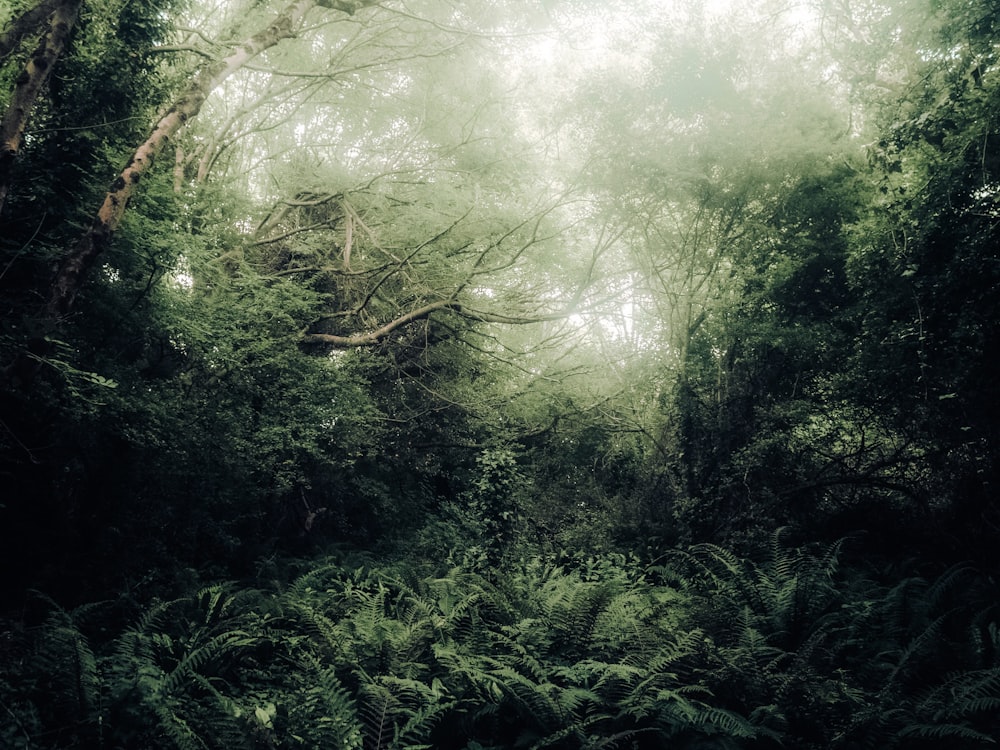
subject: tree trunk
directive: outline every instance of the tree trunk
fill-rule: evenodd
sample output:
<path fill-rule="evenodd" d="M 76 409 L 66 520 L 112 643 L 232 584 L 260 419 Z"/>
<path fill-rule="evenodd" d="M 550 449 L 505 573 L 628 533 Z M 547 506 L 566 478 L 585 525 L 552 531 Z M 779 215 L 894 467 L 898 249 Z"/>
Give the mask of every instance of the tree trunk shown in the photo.
<path fill-rule="evenodd" d="M 295 35 L 305 15 L 314 7 L 319 6 L 351 14 L 360 9 L 375 4 L 377 0 L 293 0 L 268 26 L 239 45 L 226 57 L 201 69 L 189 85 L 155 125 L 149 136 L 136 150 L 122 172 L 112 184 L 91 226 L 63 260 L 50 287 L 46 310 L 50 324 L 55 325 L 70 312 L 86 274 L 110 242 L 141 179 L 151 168 L 155 159 L 188 121 L 199 113 L 205 101 L 214 89 L 258 55 L 282 40 Z"/>
<path fill-rule="evenodd" d="M 65 49 L 78 13 L 81 0 L 64 0 L 60 2 L 43 2 L 21 16 L 15 27 L 22 26 L 20 33 L 11 37 L 17 40 L 31 32 L 26 29 L 29 19 L 38 23 L 47 16 L 49 28 L 30 57 L 25 69 L 17 79 L 10 103 L 0 124 L 0 213 L 3 208 L 11 183 L 14 163 L 20 150 L 24 133 L 39 94 L 48 79 L 55 64 Z M 8 31 L 3 41 L 5 46 L 15 42 L 6 40 Z"/>
<path fill-rule="evenodd" d="M 36 33 L 41 29 L 47 19 L 62 2 L 62 0 L 40 0 L 37 4 L 26 10 L 17 18 L 13 20 L 5 31 L 0 36 L 0 60 L 7 57 L 20 43 L 23 38 Z"/>

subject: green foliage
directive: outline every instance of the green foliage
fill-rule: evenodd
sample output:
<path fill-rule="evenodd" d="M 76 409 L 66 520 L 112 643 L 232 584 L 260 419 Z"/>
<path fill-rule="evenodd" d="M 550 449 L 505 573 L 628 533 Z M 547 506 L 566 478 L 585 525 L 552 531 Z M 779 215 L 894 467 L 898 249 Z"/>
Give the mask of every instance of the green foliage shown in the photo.
<path fill-rule="evenodd" d="M 991 391 L 996 380 L 995 361 L 989 354 L 998 341 L 996 235 L 994 188 L 998 174 L 996 121 L 990 116 L 1000 93 L 995 69 L 994 10 L 988 3 L 934 3 L 935 15 L 914 73 L 922 83 L 880 110 L 881 132 L 871 151 L 872 173 L 879 192 L 855 228 L 849 266 L 851 282 L 866 305 L 854 367 L 870 373 L 864 388 L 848 382 L 856 398 L 886 414 L 907 439 L 923 446 L 924 485 L 947 509 L 943 521 L 973 545 L 984 544 L 978 554 L 992 560 L 991 543 L 980 539 L 980 530 L 992 523 L 991 489 L 996 471 L 994 450 L 996 403 Z"/>
<path fill-rule="evenodd" d="M 239 599 L 248 599 L 250 592 L 236 596 L 219 586 L 200 591 L 194 598 L 153 605 L 138 622 L 119 637 L 107 662 L 109 719 L 107 731 L 126 737 L 144 738 L 147 742 L 178 749 L 246 746 L 243 727 L 246 708 L 233 699 L 229 680 L 245 652 L 258 643 L 259 635 L 241 626 L 246 615 L 236 612 Z M 162 745 L 154 737 L 167 738 Z M 155 724 L 150 725 L 149 717 L 155 717 Z"/>
<path fill-rule="evenodd" d="M 87 638 L 81 630 L 81 623 L 93 608 L 85 607 L 73 612 L 68 612 L 51 603 L 53 609 L 41 627 L 41 647 L 36 651 L 31 667 L 36 670 L 40 678 L 32 687 L 37 694 L 49 698 L 44 704 L 38 706 L 39 713 L 49 726 L 70 728 L 66 734 L 93 737 L 99 722 L 103 687 L 97 659 Z"/>
<path fill-rule="evenodd" d="M 628 64 L 609 64 L 576 91 L 577 113 L 501 107 L 508 79 L 474 60 L 489 44 L 453 4 L 424 2 L 352 16 L 317 6 L 307 29 L 226 82 L 195 124 L 170 143 L 176 170 L 150 172 L 66 320 L 40 321 L 52 269 L 86 227 L 108 180 L 195 65 L 274 13 L 269 3 L 234 3 L 212 20 L 207 6 L 102 0 L 85 4 L 73 43 L 36 110 L 15 170 L 0 237 L 0 553 L 10 594 L 0 598 L 0 744 L 14 748 L 254 748 L 734 748 L 985 747 L 1000 738 L 1000 612 L 997 608 L 997 400 L 1000 92 L 995 2 L 827 3 L 818 46 L 809 43 L 808 21 L 787 40 L 713 20 L 697 3 L 671 10 L 693 23 L 650 23 L 631 7 L 599 4 Z M 524 144 L 553 130 L 576 173 Z M 322 558 L 331 541 L 382 553 Z M 0 63 L 8 90 L 28 43 Z M 505 329 L 536 317 L 543 324 L 512 335 Z M 520 79 L 536 49 L 507 72 Z M 22 595 L 40 582 L 52 600 Z"/>
<path fill-rule="evenodd" d="M 845 607 L 844 647 L 849 652 L 862 647 L 871 654 L 860 674 L 865 681 L 880 686 L 870 706 L 856 714 L 844 735 L 871 741 L 896 742 L 905 747 L 918 738 L 963 738 L 972 742 L 971 748 L 996 736 L 995 713 L 992 708 L 998 696 L 996 652 L 970 648 L 985 633 L 996 616 L 995 606 L 982 607 L 983 596 L 991 596 L 981 588 L 986 582 L 976 572 L 965 566 L 956 566 L 933 579 L 911 576 L 890 586 L 875 587 L 871 598 Z"/>
<path fill-rule="evenodd" d="M 507 448 L 485 449 L 476 456 L 475 464 L 468 488 L 449 509 L 457 524 L 467 534 L 465 556 L 470 560 L 479 559 L 484 572 L 501 564 L 509 552 L 521 520 L 520 497 L 524 483 L 514 452 Z"/>
<path fill-rule="evenodd" d="M 405 566 L 330 559 L 310 567 L 275 594 L 231 585 L 208 587 L 189 597 L 153 604 L 129 628 L 108 632 L 109 604 L 66 612 L 53 606 L 31 639 L 37 654 L 3 676 L 0 686 L 17 721 L 10 737 L 15 747 L 60 748 L 69 736 L 159 748 L 286 747 L 404 748 L 517 747 L 756 747 L 847 748 L 862 746 L 918 747 L 920 742 L 959 740 L 975 747 L 995 735 L 1000 679 L 994 583 L 963 566 L 929 579 L 912 577 L 884 584 L 843 566 L 843 544 L 791 547 L 779 532 L 757 561 L 716 545 L 699 545 L 647 567 L 623 556 L 590 557 L 562 567 L 545 558 L 525 559 L 500 577 L 455 566 L 432 577 L 416 577 Z"/>

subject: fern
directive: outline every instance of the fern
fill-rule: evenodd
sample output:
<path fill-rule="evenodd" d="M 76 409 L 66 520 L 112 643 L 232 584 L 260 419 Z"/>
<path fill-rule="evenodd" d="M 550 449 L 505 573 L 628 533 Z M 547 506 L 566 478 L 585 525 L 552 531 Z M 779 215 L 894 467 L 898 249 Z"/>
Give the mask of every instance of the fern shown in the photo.
<path fill-rule="evenodd" d="M 585 748 L 604 747 L 613 747 L 615 741 L 624 741 L 637 735 L 638 731 L 621 732 L 615 733 L 610 737 L 601 737 L 592 733 L 599 725 L 605 724 L 613 719 L 610 714 L 598 712 L 591 714 L 568 725 L 538 740 L 531 746 L 532 750 L 539 750 L 559 744 L 569 738 L 573 739 L 572 746 Z"/>
<path fill-rule="evenodd" d="M 158 729 L 168 737 L 176 750 L 208 750 L 209 747 L 199 734 L 189 725 L 187 721 L 178 714 L 175 707 L 164 701 L 156 701 L 151 703 L 150 708 L 157 719 Z"/>
<path fill-rule="evenodd" d="M 949 680 L 933 692 L 929 700 L 919 708 L 927 709 L 937 703 L 943 707 L 938 712 L 943 718 L 953 719 L 989 711 L 996 711 L 1000 706 L 1000 667 L 960 673 Z"/>
<path fill-rule="evenodd" d="M 852 642 L 850 655 L 861 665 L 860 674 L 869 688 L 869 703 L 844 730 L 843 736 L 876 740 L 884 745 L 939 741 L 973 746 L 1000 735 L 1000 723 L 996 718 L 1000 705 L 1000 671 L 994 666 L 983 669 L 973 668 L 981 654 L 973 637 L 966 645 L 955 640 L 963 634 L 980 632 L 982 613 L 961 600 L 976 582 L 969 567 L 959 565 L 948 569 L 935 580 L 909 577 L 848 609 L 852 622 L 842 640 Z M 952 671 L 943 673 L 945 663 Z"/>
<path fill-rule="evenodd" d="M 451 708 L 453 704 L 432 702 L 420 708 L 413 710 L 405 719 L 403 723 L 394 725 L 392 747 L 408 750 L 418 750 L 422 748 L 432 749 L 433 744 L 424 744 L 430 735 L 432 730 L 443 714 Z"/>
<path fill-rule="evenodd" d="M 173 669 L 164 674 L 160 687 L 165 693 L 173 693 L 179 691 L 207 665 L 227 658 L 240 649 L 254 645 L 255 639 L 243 630 L 232 630 L 211 637 L 189 649 L 181 657 Z"/>
<path fill-rule="evenodd" d="M 626 699 L 631 689 L 647 675 L 646 669 L 623 663 L 608 663 L 591 660 L 583 660 L 562 671 L 557 669 L 554 674 L 560 679 L 577 682 L 587 686 L 599 697 L 603 706 L 616 707 Z"/>
<path fill-rule="evenodd" d="M 970 728 L 966 725 L 943 723 L 936 723 L 932 724 L 911 724 L 896 732 L 896 738 L 909 738 L 957 740 L 995 745 L 997 741 L 993 736 L 987 735 Z"/>
<path fill-rule="evenodd" d="M 284 597 L 289 601 L 296 602 L 306 599 L 318 590 L 322 591 L 330 587 L 330 578 L 339 579 L 343 577 L 344 569 L 339 563 L 327 563 L 318 566 L 301 575 L 289 584 L 284 593 Z"/>
<path fill-rule="evenodd" d="M 50 609 L 49 615 L 37 633 L 35 653 L 28 663 L 37 676 L 36 689 L 39 693 L 36 705 L 41 721 L 50 726 L 57 727 L 56 734 L 69 729 L 76 735 L 97 737 L 100 727 L 103 684 L 98 661 L 88 639 L 82 631 L 79 624 L 94 608 L 88 605 L 72 611 L 66 611 L 51 600 L 42 596 Z"/>
<path fill-rule="evenodd" d="M 291 611 L 297 618 L 298 622 L 316 642 L 322 645 L 322 650 L 335 653 L 340 649 L 341 643 L 340 633 L 335 622 L 310 602 L 295 598 L 289 605 Z"/>
<path fill-rule="evenodd" d="M 665 610 L 656 599 L 653 590 L 644 584 L 614 595 L 597 615 L 593 627 L 591 642 L 593 655 L 605 658 L 623 655 L 630 652 L 643 652 L 655 648 L 661 637 L 661 615 Z"/>
<path fill-rule="evenodd" d="M 756 739 L 761 733 L 761 729 L 753 725 L 745 718 L 731 711 L 709 706 L 698 704 L 696 710 L 692 712 L 688 719 L 690 726 L 702 733 L 714 735 L 720 734 L 731 738 L 748 739 Z"/>
<path fill-rule="evenodd" d="M 964 563 L 959 563 L 952 566 L 934 580 L 928 587 L 921 599 L 922 608 L 927 612 L 934 611 L 943 606 L 947 606 L 944 599 L 952 592 L 967 585 L 973 570 L 970 566 Z"/>
<path fill-rule="evenodd" d="M 947 613 L 938 617 L 927 625 L 922 632 L 903 646 L 898 657 L 893 664 L 885 683 L 882 689 L 883 693 L 888 693 L 895 687 L 895 683 L 906 675 L 910 670 L 914 668 L 913 663 L 933 649 L 940 639 L 940 633 L 944 622 L 947 616 Z"/>
<path fill-rule="evenodd" d="M 229 680 L 243 655 L 258 645 L 261 637 L 240 626 L 253 622 L 240 611 L 242 600 L 253 598 L 256 594 L 231 595 L 226 587 L 218 586 L 202 590 L 192 597 L 154 605 L 117 639 L 111 652 L 104 660 L 104 670 L 108 677 L 108 704 L 119 718 L 110 731 L 127 736 L 137 734 L 148 737 L 155 732 L 169 740 L 169 746 L 181 750 L 203 750 L 207 748 L 235 748 L 250 746 L 251 726 L 244 717 L 246 712 L 238 699 L 229 694 Z M 149 717 L 155 717 L 155 723 L 150 726 Z"/>
<path fill-rule="evenodd" d="M 267 687 L 277 693 L 278 707 L 284 715 L 284 729 L 289 738 L 306 747 L 338 748 L 342 750 L 360 750 L 363 745 L 363 729 L 359 718 L 355 700 L 337 677 L 335 669 L 323 663 L 308 650 L 299 654 L 292 670 L 283 683 L 271 678 Z"/>
<path fill-rule="evenodd" d="M 364 731 L 364 746 L 370 750 L 398 750 L 402 748 L 422 746 L 427 739 L 435 722 L 450 704 L 442 699 L 442 694 L 432 686 L 413 680 L 397 679 L 390 676 L 372 677 L 363 674 L 359 694 L 361 701 L 359 714 Z"/>
<path fill-rule="evenodd" d="M 593 633 L 599 619 L 616 594 L 616 585 L 611 582 L 583 582 L 574 574 L 547 581 L 542 606 L 542 614 L 551 632 L 552 644 L 557 647 L 564 657 L 570 659 L 581 658 L 589 652 Z"/>

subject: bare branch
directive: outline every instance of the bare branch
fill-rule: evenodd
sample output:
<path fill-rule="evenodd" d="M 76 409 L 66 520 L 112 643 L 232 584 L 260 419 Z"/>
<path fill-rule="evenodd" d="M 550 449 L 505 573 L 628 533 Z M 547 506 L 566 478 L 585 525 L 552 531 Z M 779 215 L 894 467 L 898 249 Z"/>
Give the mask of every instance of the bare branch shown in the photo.
<path fill-rule="evenodd" d="M 390 278 L 396 274 L 429 245 L 444 237 L 471 213 L 472 206 L 464 214 L 436 235 L 420 244 L 406 256 L 397 262 L 396 266 L 384 274 L 367 293 L 364 299 L 355 309 L 356 313 L 366 308 L 382 285 Z"/>
<path fill-rule="evenodd" d="M 149 49 L 150 53 L 189 52 L 193 53 L 211 60 L 216 60 L 215 56 L 208 52 L 194 45 L 180 44 L 172 45 L 161 45 L 153 47 Z"/>
<path fill-rule="evenodd" d="M 341 348 L 354 348 L 368 346 L 378 343 L 395 331 L 415 321 L 426 318 L 434 312 L 441 310 L 460 308 L 459 304 L 452 300 L 440 300 L 416 309 L 395 319 L 375 330 L 365 333 L 348 336 L 320 333 L 308 333 L 303 335 L 304 343 L 328 344 Z"/>
<path fill-rule="evenodd" d="M 407 55 L 392 56 L 372 62 L 329 71 L 299 71 L 283 70 L 257 65 L 248 65 L 247 70 L 266 73 L 273 76 L 293 78 L 335 80 L 342 78 L 350 74 L 368 70 L 377 70 L 384 69 L 401 62 L 422 59 L 433 59 L 444 56 L 456 50 L 461 48 L 462 44 L 456 44 L 432 53 L 415 53 Z"/>
<path fill-rule="evenodd" d="M 346 272 L 351 273 L 350 260 L 352 248 L 353 232 L 353 219 L 351 213 L 345 211 L 345 237 L 343 249 L 343 267 Z"/>
<path fill-rule="evenodd" d="M 315 231 L 327 227 L 333 226 L 333 220 L 325 220 L 323 221 L 314 223 L 303 227 L 295 228 L 274 236 L 251 243 L 250 247 L 258 247 L 279 242 L 300 234 Z"/>
<path fill-rule="evenodd" d="M 355 348 L 369 346 L 379 343 L 394 332 L 416 321 L 422 320 L 439 311 L 446 310 L 456 313 L 470 320 L 481 322 L 511 325 L 528 325 L 565 318 L 567 313 L 555 313 L 526 316 L 511 315 L 478 310 L 453 299 L 445 299 L 426 304 L 394 319 L 372 331 L 347 336 L 322 333 L 304 333 L 301 340 L 305 343 L 330 345 L 340 348 Z"/>
<path fill-rule="evenodd" d="M 347 271 L 340 266 L 320 265 L 297 266 L 267 273 L 265 278 L 277 278 L 299 274 L 313 273 L 334 274 L 343 277 L 356 277 L 371 276 L 385 269 L 384 265 L 376 268 L 359 271 Z M 334 313 L 329 313 L 316 319 L 318 320 L 326 320 L 351 316 L 357 314 L 356 309 Z"/>

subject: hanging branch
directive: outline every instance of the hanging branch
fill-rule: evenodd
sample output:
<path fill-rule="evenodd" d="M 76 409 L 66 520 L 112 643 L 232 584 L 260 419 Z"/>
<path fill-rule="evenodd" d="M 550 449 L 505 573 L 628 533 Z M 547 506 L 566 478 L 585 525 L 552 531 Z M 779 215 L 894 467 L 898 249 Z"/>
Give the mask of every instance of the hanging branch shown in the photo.
<path fill-rule="evenodd" d="M 47 10 L 49 29 L 29 59 L 25 69 L 17 79 L 11 100 L 0 124 L 0 211 L 2 211 L 11 184 L 13 165 L 20 151 L 24 133 L 39 94 L 48 79 L 55 64 L 64 51 L 77 17 L 81 0 L 64 0 L 60 2 L 41 3 L 19 19 L 20 30 L 17 23 L 0 41 L 0 52 L 31 31 L 25 29 L 29 20 L 40 21 L 36 16 Z M 18 29 L 20 34 L 11 34 Z"/>

